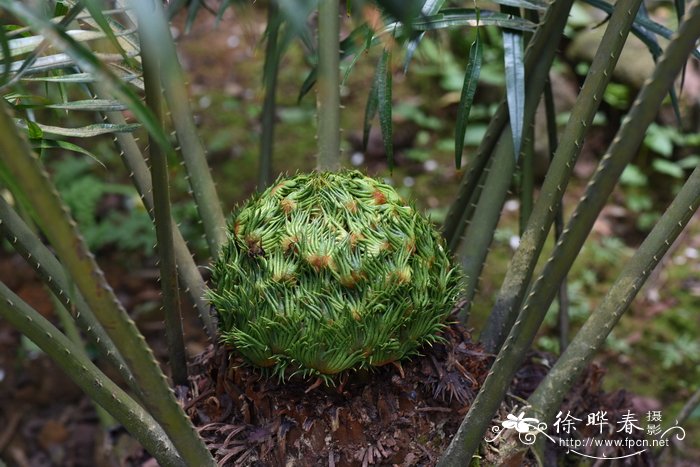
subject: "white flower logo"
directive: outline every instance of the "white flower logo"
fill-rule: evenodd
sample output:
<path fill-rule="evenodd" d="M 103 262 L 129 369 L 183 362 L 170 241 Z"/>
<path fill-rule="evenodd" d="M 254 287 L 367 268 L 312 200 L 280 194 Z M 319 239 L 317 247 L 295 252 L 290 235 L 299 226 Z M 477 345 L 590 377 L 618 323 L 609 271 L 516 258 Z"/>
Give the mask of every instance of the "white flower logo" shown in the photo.
<path fill-rule="evenodd" d="M 508 414 L 506 420 L 502 421 L 502 426 L 507 429 L 515 429 L 519 433 L 527 433 L 531 431 L 531 429 L 535 428 L 539 422 L 539 420 L 535 418 L 525 418 L 525 412 L 521 412 L 517 417 L 512 414 Z"/>

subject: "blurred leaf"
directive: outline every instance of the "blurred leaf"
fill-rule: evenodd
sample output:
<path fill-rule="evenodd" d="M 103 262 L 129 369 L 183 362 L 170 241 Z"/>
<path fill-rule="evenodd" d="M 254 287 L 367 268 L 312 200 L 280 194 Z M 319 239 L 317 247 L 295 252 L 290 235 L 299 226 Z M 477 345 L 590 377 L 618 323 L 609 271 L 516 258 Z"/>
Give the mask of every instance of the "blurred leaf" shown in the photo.
<path fill-rule="evenodd" d="M 377 112 L 378 104 L 378 67 L 375 71 L 375 75 L 368 95 L 368 99 L 365 108 L 363 127 L 363 140 L 362 147 L 365 152 L 367 149 L 372 122 Z M 385 58 L 383 54 L 382 59 Z"/>
<path fill-rule="evenodd" d="M 455 134 L 455 164 L 457 169 L 461 169 L 461 162 L 464 145 L 465 134 L 471 108 L 476 91 L 481 67 L 482 56 L 483 52 L 479 29 L 477 28 L 475 41 L 471 44 L 469 56 L 469 60 L 466 71 L 457 116 Z"/>
<path fill-rule="evenodd" d="M 45 134 L 60 136 L 75 137 L 83 138 L 92 137 L 100 135 L 134 131 L 141 126 L 138 124 L 126 124 L 122 125 L 110 124 L 94 124 L 77 128 L 66 128 L 40 124 L 32 122 L 27 122 L 21 119 L 15 119 L 19 127 L 29 130 L 34 125 L 43 132 L 40 134 L 34 134 L 30 133 L 30 138 L 40 138 Z"/>
<path fill-rule="evenodd" d="M 684 178 L 685 174 L 684 170 L 679 166 L 675 163 L 661 158 L 657 158 L 652 161 L 652 167 L 658 172 L 676 178 L 680 179 Z"/>
<path fill-rule="evenodd" d="M 48 105 L 45 107 L 64 110 L 85 111 L 101 112 L 120 111 L 126 110 L 127 106 L 116 100 L 94 99 L 90 99 L 86 100 L 82 100 L 66 102 L 59 104 L 54 104 Z"/>
<path fill-rule="evenodd" d="M 642 172 L 638 166 L 632 164 L 628 164 L 625 168 L 621 175 L 620 179 L 620 183 L 624 185 L 636 187 L 646 187 L 648 182 L 647 176 Z"/>
<path fill-rule="evenodd" d="M 685 0 L 674 0 L 675 6 L 677 21 L 680 26 L 683 17 L 685 13 Z M 685 81 L 685 74 L 686 68 L 684 65 L 680 74 L 680 86 L 681 94 L 683 89 Z M 672 87 L 671 94 L 671 98 L 674 106 L 674 110 L 678 109 L 678 105 L 677 98 L 675 95 L 675 91 Z M 678 122 L 680 126 L 680 112 L 676 110 L 676 114 Z"/>
<path fill-rule="evenodd" d="M 510 121 L 513 140 L 513 146 L 515 159 L 517 162 L 520 151 L 523 126 L 525 95 L 525 82 L 523 57 L 522 34 L 504 30 L 503 33 L 504 57 L 506 80 L 506 90 Z"/>
<path fill-rule="evenodd" d="M 648 128 L 644 138 L 644 144 L 653 151 L 665 157 L 669 157 L 672 156 L 674 148 L 674 139 L 678 133 L 674 128 L 659 125 L 652 123 Z"/>
<path fill-rule="evenodd" d="M 128 61 L 129 59 L 126 53 L 120 44 L 110 24 L 110 23 L 104 15 L 102 9 L 102 2 L 99 0 L 81 0 L 81 2 L 89 12 L 92 18 L 109 40 L 118 52 L 122 55 L 124 59 Z"/>
<path fill-rule="evenodd" d="M 67 83 L 71 83 L 86 84 L 95 82 L 95 76 L 89 73 L 74 73 L 56 76 L 30 77 L 22 78 L 23 81 L 44 82 Z M 138 76 L 131 74 L 127 74 L 123 75 L 120 75 L 120 79 L 126 81 L 130 81 L 138 78 Z"/>
<path fill-rule="evenodd" d="M 538 11 L 545 11 L 549 6 L 549 2 L 542 0 L 491 0 L 495 3 L 500 5 L 526 9 Z"/>
<path fill-rule="evenodd" d="M 223 0 L 220 5 L 216 15 L 216 25 L 218 26 L 226 10 L 233 2 L 233 0 Z"/>
<path fill-rule="evenodd" d="M 5 32 L 5 25 L 0 25 L 0 52 L 2 55 L 2 57 L 10 57 L 11 53 L 9 45 L 9 41 Z M 2 67 L 2 71 L 0 77 L 0 85 L 4 85 L 6 82 L 10 72 L 10 68 L 5 62 Z"/>
<path fill-rule="evenodd" d="M 189 34 L 199 11 L 202 5 L 199 0 L 190 0 L 190 4 L 189 4 L 185 26 L 185 33 Z"/>
<path fill-rule="evenodd" d="M 340 59 L 341 61 L 351 56 L 353 57 L 351 62 L 345 72 L 344 77 L 342 82 L 345 83 L 352 68 L 363 53 L 372 45 L 373 33 L 367 24 L 363 24 L 356 28 L 344 39 L 340 43 Z M 317 78 L 317 66 L 314 65 L 301 87 L 298 99 L 299 103 L 307 93 L 312 89 L 316 82 Z"/>
<path fill-rule="evenodd" d="M 373 33 L 367 24 L 364 24 L 352 31 L 350 35 L 343 40 L 340 44 L 341 61 L 352 54 L 352 59 L 345 71 L 342 83 L 343 84 L 347 81 L 350 72 L 359 59 L 371 46 Z"/>
<path fill-rule="evenodd" d="M 40 45 L 44 41 L 44 37 L 40 35 L 34 35 L 10 40 L 8 45 L 10 49 L 10 56 L 14 57 L 35 51 Z M 84 30 L 68 30 L 64 32 L 66 34 L 76 41 L 81 42 L 92 41 L 98 39 L 102 39 L 106 37 L 104 33 L 96 31 Z"/>
<path fill-rule="evenodd" d="M 673 31 L 643 15 L 639 13 L 643 9 L 639 9 L 632 28 L 632 32 L 644 42 L 645 40 L 640 34 L 639 25 L 649 31 L 666 39 L 670 39 L 673 34 Z M 613 5 L 604 0 L 582 0 L 586 3 L 611 15 L 614 8 Z M 691 54 L 698 59 L 700 59 L 700 50 L 696 49 Z M 649 46 L 646 41 L 645 44 Z"/>
<path fill-rule="evenodd" d="M 414 22 L 425 8 L 423 4 L 425 0 L 375 0 L 375 3 L 379 6 L 381 10 L 389 14 L 390 16 L 399 21 L 410 30 Z"/>
<path fill-rule="evenodd" d="M 658 61 L 663 51 L 658 42 L 657 37 L 645 27 L 641 25 L 634 23 L 632 27 L 633 33 L 646 45 L 652 56 L 655 63 Z M 674 87 L 670 87 L 669 94 L 676 118 L 679 126 L 681 122 L 680 108 L 677 95 Z M 651 22 L 647 9 L 644 3 L 642 3 L 637 13 L 637 17 L 642 18 Z M 683 86 L 683 81 L 685 74 L 685 67 L 681 75 L 681 90 Z"/>
<path fill-rule="evenodd" d="M 410 40 L 406 48 L 406 53 L 404 63 L 404 73 L 406 73 L 410 62 L 419 44 L 425 33 L 426 32 L 422 32 Z M 421 14 L 425 16 L 429 16 L 438 12 L 445 2 L 445 0 L 426 0 L 421 10 Z"/>
<path fill-rule="evenodd" d="M 700 155 L 690 155 L 678 161 L 677 164 L 680 167 L 684 169 L 693 169 L 699 165 L 700 165 Z"/>
<path fill-rule="evenodd" d="M 312 11 L 313 11 L 317 8 L 319 0 L 277 0 L 279 8 L 284 18 L 291 28 L 294 34 L 301 34 L 303 30 L 307 29 L 307 20 Z"/>
<path fill-rule="evenodd" d="M 274 78 L 277 74 L 282 51 L 280 48 L 280 42 L 277 38 L 281 23 L 281 18 L 278 10 L 271 4 L 268 8 L 268 21 L 264 35 L 267 41 L 271 41 L 275 43 L 268 46 L 264 59 L 263 72 L 263 86 L 268 89 L 270 84 L 274 82 Z"/>
<path fill-rule="evenodd" d="M 391 60 L 391 52 L 385 49 L 376 70 L 377 82 L 377 102 L 381 132 L 387 157 L 389 168 L 392 169 L 394 162 L 393 147 L 392 124 L 392 83 Z"/>

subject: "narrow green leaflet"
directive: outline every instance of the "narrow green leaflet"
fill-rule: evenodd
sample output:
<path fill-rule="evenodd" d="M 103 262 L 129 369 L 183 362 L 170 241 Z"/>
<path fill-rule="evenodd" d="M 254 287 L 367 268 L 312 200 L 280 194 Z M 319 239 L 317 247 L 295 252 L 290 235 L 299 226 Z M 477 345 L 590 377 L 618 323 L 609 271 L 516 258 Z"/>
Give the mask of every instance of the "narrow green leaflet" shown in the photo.
<path fill-rule="evenodd" d="M 28 77 L 22 78 L 23 81 L 34 82 L 42 82 L 65 83 L 87 84 L 95 82 L 96 80 L 93 74 L 89 73 L 73 73 L 54 76 L 32 77 Z M 137 80 L 138 76 L 134 74 L 126 74 L 120 75 L 120 79 L 127 81 Z"/>
<path fill-rule="evenodd" d="M 143 103 L 137 94 L 129 88 L 129 84 L 121 81 L 118 76 L 94 54 L 67 34 L 59 27 L 44 19 L 28 8 L 24 4 L 7 0 L 0 0 L 0 5 L 26 23 L 31 24 L 50 40 L 56 46 L 63 49 L 74 59 L 84 71 L 94 73 L 103 85 L 107 85 L 114 95 L 125 103 L 143 125 L 160 145 L 170 153 L 174 153 L 169 137 L 159 125 L 152 113 Z M 121 131 L 133 131 L 134 127 L 129 130 L 122 129 Z M 113 132 L 116 130 L 112 129 L 105 132 Z M 55 133 L 59 135 L 65 135 L 65 133 Z"/>
<path fill-rule="evenodd" d="M 30 139 L 30 143 L 33 149 L 61 149 L 85 155 L 99 163 L 102 167 L 106 168 L 106 166 L 93 154 L 87 150 L 75 144 L 65 141 L 45 139 Z"/>
<path fill-rule="evenodd" d="M 389 167 L 392 170 L 394 162 L 393 147 L 392 124 L 392 84 L 391 61 L 391 52 L 385 49 L 376 70 L 377 76 L 377 104 L 381 131 Z"/>
<path fill-rule="evenodd" d="M 504 57 L 506 80 L 506 94 L 509 112 L 511 132 L 512 132 L 514 153 L 516 162 L 519 156 L 522 138 L 525 100 L 525 82 L 523 56 L 523 52 L 522 35 L 511 31 L 503 30 Z"/>
<path fill-rule="evenodd" d="M 45 39 L 42 35 L 35 35 L 34 36 L 24 37 L 10 40 L 8 45 L 10 50 L 9 56 L 15 57 L 21 55 L 35 51 Z M 81 30 L 69 30 L 64 32 L 76 41 L 84 42 L 107 37 L 102 33 L 97 31 Z M 3 60 L 7 55 L 3 55 Z"/>
<path fill-rule="evenodd" d="M 435 15 L 422 17 L 412 23 L 412 30 L 417 31 L 427 31 L 445 29 L 465 26 L 474 28 L 477 24 L 477 15 L 476 10 L 460 8 L 445 9 Z M 498 12 L 488 11 L 480 11 L 479 25 L 493 25 L 507 30 L 526 31 L 534 31 L 536 25 L 530 21 L 522 18 Z M 400 35 L 403 31 L 403 26 L 398 21 L 385 26 L 375 35 L 375 39 L 382 35 L 391 34 Z"/>
<path fill-rule="evenodd" d="M 127 109 L 127 106 L 116 100 L 96 99 L 72 101 L 57 104 L 47 105 L 46 107 L 55 109 L 79 111 L 108 112 L 113 111 L 122 111 Z"/>
<path fill-rule="evenodd" d="M 468 120 L 470 111 L 476 91 L 481 67 L 483 49 L 480 37 L 479 29 L 477 28 L 475 41 L 471 44 L 469 56 L 469 60 L 466 71 L 458 111 L 455 133 L 455 162 L 457 170 L 461 168 L 461 162 L 464 145 L 465 135 Z"/>
<path fill-rule="evenodd" d="M 127 124 L 123 125 L 109 124 L 94 124 L 82 127 L 74 128 L 68 128 L 45 125 L 32 122 L 32 124 L 37 126 L 42 132 L 42 136 L 45 134 L 59 136 L 86 138 L 107 134 L 126 132 L 132 132 L 141 127 L 139 124 Z M 30 125 L 23 119 L 15 119 L 18 126 L 24 129 L 29 130 Z M 34 139 L 36 136 L 29 135 Z"/>
<path fill-rule="evenodd" d="M 24 60 L 19 62 L 14 62 L 10 64 L 10 71 L 16 71 L 13 77 L 6 82 L 2 83 L 4 88 L 15 83 L 25 74 L 31 71 L 40 54 L 48 43 L 43 40 L 42 38 Z M 60 19 L 59 24 L 60 27 L 64 27 L 68 25 L 79 15 L 83 8 L 82 4 L 77 4 L 72 7 L 63 18 Z M 11 51 L 9 55 L 12 55 L 12 46 L 9 42 L 8 44 Z M 13 67 L 17 64 L 17 68 Z"/>

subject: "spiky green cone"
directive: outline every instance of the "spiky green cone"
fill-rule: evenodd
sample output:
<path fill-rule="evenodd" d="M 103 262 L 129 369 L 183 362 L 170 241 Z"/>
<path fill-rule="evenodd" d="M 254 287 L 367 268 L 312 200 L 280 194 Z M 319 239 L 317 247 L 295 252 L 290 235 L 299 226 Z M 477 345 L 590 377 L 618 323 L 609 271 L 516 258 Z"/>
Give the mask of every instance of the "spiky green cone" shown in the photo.
<path fill-rule="evenodd" d="M 400 198 L 393 188 L 354 171 L 338 173 L 312 173 L 279 180 L 275 185 L 245 204 L 233 217 L 229 225 L 228 241 L 213 266 L 211 301 L 218 311 L 222 338 L 255 365 L 270 368 L 281 377 L 296 373 L 327 377 L 345 370 L 386 364 L 416 353 L 421 345 L 435 341 L 461 290 L 461 277 L 442 246 L 442 239 L 427 219 Z"/>

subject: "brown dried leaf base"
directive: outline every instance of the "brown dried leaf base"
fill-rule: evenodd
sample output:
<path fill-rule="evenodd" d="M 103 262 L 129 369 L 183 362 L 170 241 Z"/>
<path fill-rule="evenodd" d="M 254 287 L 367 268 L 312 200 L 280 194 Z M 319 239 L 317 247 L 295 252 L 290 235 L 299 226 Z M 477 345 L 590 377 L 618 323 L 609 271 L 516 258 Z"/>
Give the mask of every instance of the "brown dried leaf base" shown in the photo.
<path fill-rule="evenodd" d="M 216 353 L 210 349 L 199 357 L 193 369 L 195 390 L 186 408 L 221 465 L 293 465 L 298 466 L 433 465 L 447 446 L 485 377 L 491 360 L 479 345 L 471 343 L 469 333 L 459 326 L 452 326 L 445 331 L 446 342 L 424 349 L 424 355 L 396 365 L 387 365 L 372 372 L 353 373 L 340 380 L 338 387 L 314 386 L 313 381 L 292 381 L 281 383 L 264 377 L 256 370 L 222 348 Z"/>

